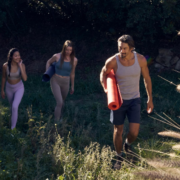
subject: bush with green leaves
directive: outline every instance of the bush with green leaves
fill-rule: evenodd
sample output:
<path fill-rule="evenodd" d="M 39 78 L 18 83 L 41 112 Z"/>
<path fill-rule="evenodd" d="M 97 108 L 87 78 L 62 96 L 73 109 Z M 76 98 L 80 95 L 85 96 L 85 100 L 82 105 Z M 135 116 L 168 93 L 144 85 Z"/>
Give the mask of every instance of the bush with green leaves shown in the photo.
<path fill-rule="evenodd" d="M 176 31 L 180 29 L 179 21 L 180 19 L 180 1 L 176 0 L 107 0 L 109 1 L 98 0 L 94 1 L 90 0 L 42 0 L 18 1 L 12 0 L 14 1 L 2 1 L 0 5 L 0 26 L 4 25 L 4 28 L 10 32 L 26 30 L 26 34 L 31 26 L 39 23 L 46 18 L 45 25 L 50 24 L 58 27 L 68 22 L 73 26 L 79 26 L 79 29 L 84 26 L 84 30 L 97 31 L 101 31 L 111 36 L 117 36 L 125 33 L 132 34 L 135 38 L 144 43 L 155 43 L 159 39 L 167 38 L 174 39 L 177 33 Z"/>

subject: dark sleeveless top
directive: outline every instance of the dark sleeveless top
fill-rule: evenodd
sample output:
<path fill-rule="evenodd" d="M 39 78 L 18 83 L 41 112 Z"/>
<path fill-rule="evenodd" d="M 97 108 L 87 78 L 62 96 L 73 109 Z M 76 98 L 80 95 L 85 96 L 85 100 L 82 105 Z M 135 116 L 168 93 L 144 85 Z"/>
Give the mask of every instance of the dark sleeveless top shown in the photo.
<path fill-rule="evenodd" d="M 55 68 L 55 73 L 62 76 L 70 76 L 71 71 L 72 67 L 71 63 L 69 62 L 63 62 L 62 66 L 60 68 L 61 56 L 60 54 L 60 59 L 59 59 L 57 63 L 56 61 Z"/>

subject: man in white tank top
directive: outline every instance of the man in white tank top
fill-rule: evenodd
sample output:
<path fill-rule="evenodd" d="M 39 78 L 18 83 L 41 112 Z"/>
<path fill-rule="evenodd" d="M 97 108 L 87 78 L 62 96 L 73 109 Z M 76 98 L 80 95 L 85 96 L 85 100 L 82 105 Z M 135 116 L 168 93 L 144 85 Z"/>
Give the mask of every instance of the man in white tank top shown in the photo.
<path fill-rule="evenodd" d="M 147 94 L 148 98 L 147 103 L 147 113 L 151 113 L 154 107 L 152 97 L 152 85 L 146 60 L 144 56 L 133 51 L 135 48 L 133 38 L 129 35 L 122 35 L 118 40 L 118 47 L 119 53 L 113 56 L 106 60 L 105 65 L 102 69 L 100 76 L 100 80 L 105 92 L 107 93 L 106 84 L 106 77 L 109 72 L 113 69 L 115 73 L 117 84 L 120 89 L 123 101 L 122 106 L 118 110 L 114 111 L 111 110 L 110 116 L 110 120 L 114 125 L 114 129 L 113 140 L 116 152 L 117 152 L 117 156 L 118 162 L 117 160 L 114 166 L 114 169 L 121 169 L 122 153 L 122 137 L 125 117 L 128 116 L 129 126 L 129 132 L 125 141 L 123 148 L 126 153 L 130 152 L 130 145 L 134 142 L 137 137 L 139 132 L 140 122 L 141 103 L 140 96 L 139 88 L 140 74 L 142 73 Z"/>

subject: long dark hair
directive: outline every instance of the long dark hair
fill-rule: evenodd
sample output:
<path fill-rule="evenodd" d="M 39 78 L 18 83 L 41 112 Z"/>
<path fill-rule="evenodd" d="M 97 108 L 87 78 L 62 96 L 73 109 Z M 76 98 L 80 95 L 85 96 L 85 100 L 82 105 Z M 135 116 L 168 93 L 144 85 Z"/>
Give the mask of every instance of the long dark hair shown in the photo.
<path fill-rule="evenodd" d="M 13 48 L 9 50 L 7 58 L 8 65 L 9 71 L 9 75 L 8 76 L 10 77 L 11 66 L 12 58 L 14 54 L 14 53 L 18 51 L 18 52 L 20 51 L 16 48 Z"/>
<path fill-rule="evenodd" d="M 70 55 L 71 61 L 70 62 L 73 67 L 74 62 L 75 52 L 72 41 L 68 40 L 66 40 L 63 46 L 61 53 L 61 58 L 60 67 L 62 67 L 62 65 L 64 62 L 65 55 L 65 51 L 67 47 L 72 47 L 72 51 Z"/>

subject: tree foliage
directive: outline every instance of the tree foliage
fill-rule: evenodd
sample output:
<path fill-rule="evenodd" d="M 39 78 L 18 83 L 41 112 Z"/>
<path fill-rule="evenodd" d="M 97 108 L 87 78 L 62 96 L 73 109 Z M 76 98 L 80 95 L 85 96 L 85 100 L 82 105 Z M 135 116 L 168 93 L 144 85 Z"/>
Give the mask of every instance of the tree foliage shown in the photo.
<path fill-rule="evenodd" d="M 95 0 L 97 1 L 91 0 L 4 0 L 0 2 L 0 28 L 6 28 L 10 31 L 20 31 L 24 29 L 34 23 L 45 19 L 46 22 L 55 23 L 58 21 L 70 22 L 82 26 L 87 26 L 93 28 L 97 27 L 102 30 L 106 29 L 112 34 L 128 32 L 139 39 L 139 38 L 143 41 L 147 40 L 153 43 L 157 37 L 162 37 L 172 35 L 174 36 L 176 32 L 180 28 L 179 24 L 180 16 L 180 2 L 177 0 Z M 21 27 L 22 29 L 18 28 Z"/>

